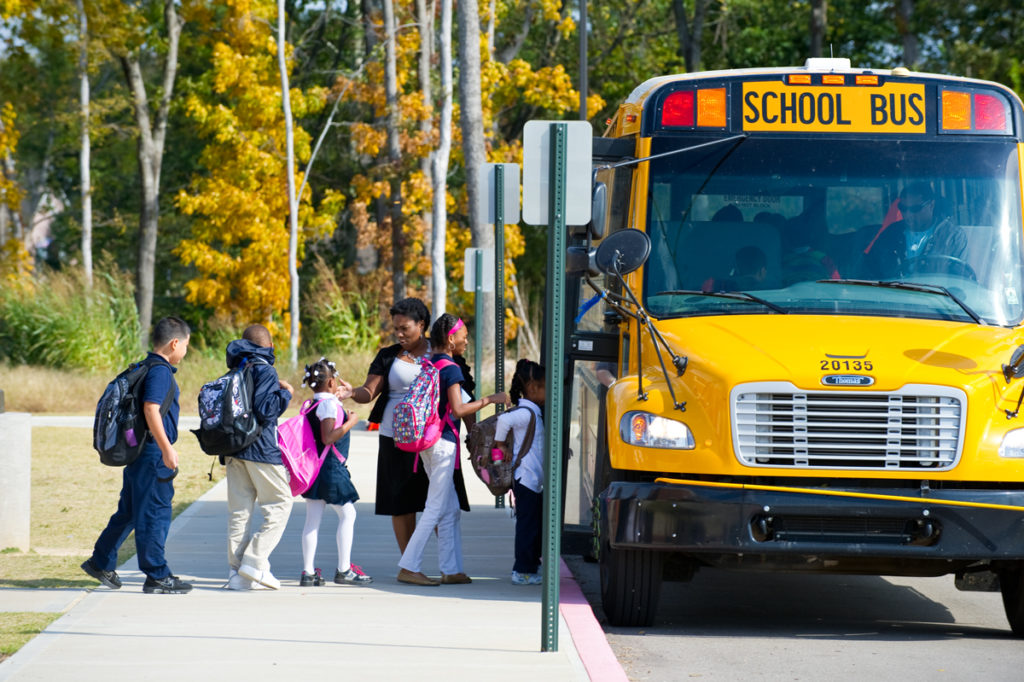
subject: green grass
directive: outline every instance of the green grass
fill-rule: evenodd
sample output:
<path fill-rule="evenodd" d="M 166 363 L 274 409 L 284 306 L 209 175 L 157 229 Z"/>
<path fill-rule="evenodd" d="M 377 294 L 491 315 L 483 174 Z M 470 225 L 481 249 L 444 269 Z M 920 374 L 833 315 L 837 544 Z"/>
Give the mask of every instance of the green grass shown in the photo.
<path fill-rule="evenodd" d="M 47 626 L 63 614 L 57 613 L 15 612 L 0 612 L 0 662 L 10 656 L 36 635 L 43 631 Z"/>
<path fill-rule="evenodd" d="M 94 588 L 98 582 L 82 572 L 80 565 L 90 555 L 95 541 L 117 506 L 123 469 L 103 466 L 91 446 L 91 430 L 83 428 L 37 428 L 32 429 L 32 473 L 30 550 L 26 552 L 8 549 L 0 550 L 0 588 Z M 172 515 L 176 516 L 223 477 L 224 467 L 214 466 L 212 482 L 207 478 L 212 458 L 202 453 L 192 435 L 184 432 L 176 445 L 179 456 L 179 475 L 176 480 Z M 0 613 L 0 659 L 13 653 L 60 615 L 47 613 Z M 134 535 L 130 535 L 121 548 L 118 558 L 119 565 L 135 554 Z"/>
<path fill-rule="evenodd" d="M 37 428 L 32 433 L 32 473 L 30 551 L 0 552 L 0 587 L 88 588 L 98 584 L 81 571 L 80 565 L 91 553 L 94 542 L 116 508 L 123 469 L 103 466 L 91 446 L 91 430 L 82 428 Z M 176 445 L 180 460 L 180 474 L 175 480 L 174 515 L 179 514 L 223 476 L 224 467 L 214 467 L 212 482 L 207 477 L 212 458 L 202 453 L 192 435 L 184 432 Z M 135 554 L 134 539 L 131 535 L 123 544 L 118 560 L 119 564 Z"/>

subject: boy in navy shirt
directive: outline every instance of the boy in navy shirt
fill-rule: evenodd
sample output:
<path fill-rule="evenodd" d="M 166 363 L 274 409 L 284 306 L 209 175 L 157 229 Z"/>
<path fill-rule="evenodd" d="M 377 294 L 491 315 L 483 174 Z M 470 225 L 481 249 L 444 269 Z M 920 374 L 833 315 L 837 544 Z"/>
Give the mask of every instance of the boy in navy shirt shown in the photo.
<path fill-rule="evenodd" d="M 84 571 L 111 589 L 120 589 L 121 581 L 115 570 L 119 547 L 134 528 L 139 568 L 147 575 L 143 587 L 144 593 L 177 594 L 189 592 L 193 587 L 171 574 L 164 556 L 164 547 L 172 516 L 173 480 L 177 473 L 178 455 L 173 445 L 176 441 L 179 410 L 179 390 L 173 375 L 177 371 L 176 367 L 187 353 L 190 335 L 189 325 L 177 317 L 168 317 L 157 322 L 153 331 L 153 350 L 146 356 L 151 366 L 144 379 L 143 392 L 143 412 L 150 435 L 139 457 L 125 468 L 118 507 L 96 542 L 93 553 L 81 566 Z M 160 408 L 170 393 L 174 395 L 165 415 L 161 416 Z"/>

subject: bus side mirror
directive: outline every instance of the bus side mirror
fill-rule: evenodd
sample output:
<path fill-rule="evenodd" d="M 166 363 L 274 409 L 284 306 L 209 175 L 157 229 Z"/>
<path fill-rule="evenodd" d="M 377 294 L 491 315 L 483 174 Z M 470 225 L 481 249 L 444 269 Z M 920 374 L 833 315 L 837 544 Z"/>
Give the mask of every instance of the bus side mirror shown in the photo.
<path fill-rule="evenodd" d="M 605 183 L 601 182 L 596 182 L 593 187 L 592 194 L 592 199 L 591 220 L 588 227 L 591 239 L 596 240 L 600 240 L 604 235 L 606 230 L 607 216 L 607 187 Z"/>
<path fill-rule="evenodd" d="M 1008 384 L 1012 379 L 1024 377 L 1024 346 L 1019 346 L 1012 354 L 1009 364 L 1002 365 L 1002 369 L 1005 380 Z"/>
<path fill-rule="evenodd" d="M 635 229 L 623 229 L 615 232 L 603 240 L 596 250 L 595 259 L 595 264 L 598 270 L 604 274 L 622 276 L 634 271 L 643 265 L 648 259 L 651 249 L 650 239 L 646 233 Z"/>
<path fill-rule="evenodd" d="M 570 276 L 581 276 L 585 275 L 596 276 L 600 274 L 595 264 L 595 257 L 596 251 L 593 247 L 579 246 L 569 246 L 566 251 L 566 262 L 565 266 L 566 274 Z"/>

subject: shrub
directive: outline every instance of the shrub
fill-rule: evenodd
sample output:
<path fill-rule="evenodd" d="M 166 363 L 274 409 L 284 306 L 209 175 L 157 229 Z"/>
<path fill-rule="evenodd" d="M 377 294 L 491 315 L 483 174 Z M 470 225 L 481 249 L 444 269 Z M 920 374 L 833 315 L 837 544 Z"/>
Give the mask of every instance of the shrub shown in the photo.
<path fill-rule="evenodd" d="M 315 353 L 335 351 L 341 351 L 365 353 L 376 350 L 380 344 L 379 292 L 359 291 L 351 277 L 347 285 L 340 282 L 331 269 L 322 259 L 317 259 L 314 268 L 314 275 L 306 291 L 303 313 L 303 345 Z"/>
<path fill-rule="evenodd" d="M 80 268 L 46 272 L 32 280 L 24 280 L 13 286 L 7 286 L 0 290 L 0 356 L 13 363 L 40 365 L 64 369 L 72 368 L 106 372 L 120 369 L 142 355 L 138 346 L 139 330 L 131 279 L 107 261 L 96 272 L 92 288 L 87 287 Z"/>

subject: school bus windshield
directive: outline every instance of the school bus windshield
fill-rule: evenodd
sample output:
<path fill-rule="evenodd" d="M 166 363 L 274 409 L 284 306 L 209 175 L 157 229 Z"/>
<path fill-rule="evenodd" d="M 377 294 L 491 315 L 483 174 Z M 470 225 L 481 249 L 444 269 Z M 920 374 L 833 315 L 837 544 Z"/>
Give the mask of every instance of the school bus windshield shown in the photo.
<path fill-rule="evenodd" d="M 1022 232 L 1018 154 L 1015 142 L 1007 138 L 965 141 L 947 138 L 865 140 L 752 136 L 742 141 L 672 155 L 651 161 L 647 225 L 653 252 L 645 270 L 645 300 L 651 313 L 659 317 L 734 314 L 809 314 L 889 316 L 962 321 L 1009 327 L 1022 321 Z M 653 139 L 651 155 L 671 151 L 694 142 L 665 135 Z M 893 281 L 921 286 L 892 286 Z"/>

